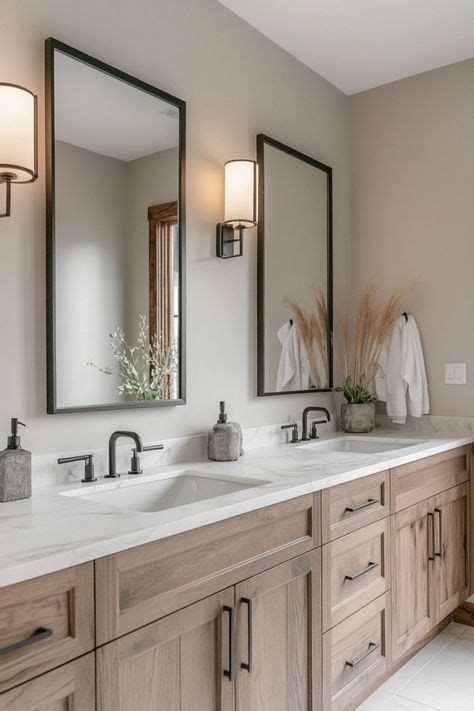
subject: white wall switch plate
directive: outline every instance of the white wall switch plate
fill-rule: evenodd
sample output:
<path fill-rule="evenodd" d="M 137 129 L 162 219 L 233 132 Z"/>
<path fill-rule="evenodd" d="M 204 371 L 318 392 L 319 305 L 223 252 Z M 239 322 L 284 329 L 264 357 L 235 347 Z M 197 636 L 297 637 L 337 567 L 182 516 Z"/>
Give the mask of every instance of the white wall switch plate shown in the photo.
<path fill-rule="evenodd" d="M 456 384 L 458 385 L 467 384 L 467 363 L 446 363 L 445 366 L 445 384 Z"/>

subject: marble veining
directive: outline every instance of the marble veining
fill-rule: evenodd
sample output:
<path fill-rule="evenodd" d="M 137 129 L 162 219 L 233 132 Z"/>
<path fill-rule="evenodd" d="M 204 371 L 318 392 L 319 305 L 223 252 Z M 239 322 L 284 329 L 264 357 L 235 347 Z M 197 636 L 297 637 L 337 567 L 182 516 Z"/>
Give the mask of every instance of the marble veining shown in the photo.
<path fill-rule="evenodd" d="M 380 454 L 325 453 L 281 443 L 263 447 L 247 446 L 246 454 L 239 461 L 222 463 L 205 461 L 202 456 L 180 464 L 172 463 L 158 464 L 143 461 L 147 469 L 139 479 L 142 484 L 147 478 L 190 469 L 210 477 L 237 477 L 268 482 L 259 486 L 162 511 L 147 513 L 122 509 L 62 494 L 78 489 L 77 480 L 36 488 L 32 499 L 0 504 L 0 587 L 48 573 L 208 524 L 332 486 L 470 443 L 473 437 L 449 435 L 425 435 L 423 441 L 404 430 L 404 438 L 411 437 L 419 441 L 409 448 Z M 100 478 L 97 484 L 84 484 L 79 487 L 104 487 L 104 480 Z M 393 436 L 393 431 L 379 430 L 376 435 Z M 255 432 L 254 441 L 261 443 L 266 437 Z M 125 486 L 130 477 L 123 475 L 118 486 Z"/>

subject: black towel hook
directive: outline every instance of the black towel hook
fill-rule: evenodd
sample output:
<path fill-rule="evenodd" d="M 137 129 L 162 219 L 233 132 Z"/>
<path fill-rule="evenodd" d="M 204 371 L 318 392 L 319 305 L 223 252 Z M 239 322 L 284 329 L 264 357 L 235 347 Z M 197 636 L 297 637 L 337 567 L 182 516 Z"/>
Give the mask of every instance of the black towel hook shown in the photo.
<path fill-rule="evenodd" d="M 408 316 L 407 312 L 403 312 L 402 316 L 404 317 L 406 322 L 408 321 Z"/>

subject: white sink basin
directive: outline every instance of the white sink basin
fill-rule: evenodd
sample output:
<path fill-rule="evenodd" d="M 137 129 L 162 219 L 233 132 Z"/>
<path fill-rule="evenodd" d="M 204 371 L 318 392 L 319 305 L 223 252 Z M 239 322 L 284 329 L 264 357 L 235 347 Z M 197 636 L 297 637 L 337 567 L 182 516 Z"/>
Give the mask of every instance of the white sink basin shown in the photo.
<path fill-rule="evenodd" d="M 222 479 L 191 470 L 184 470 L 163 476 L 163 474 L 147 477 L 146 481 L 142 479 L 130 479 L 104 484 L 100 484 L 89 489 L 79 489 L 61 492 L 62 495 L 80 498 L 87 501 L 91 501 L 125 509 L 129 509 L 144 512 L 155 512 L 218 497 L 262 485 L 268 482 L 231 478 Z"/>
<path fill-rule="evenodd" d="M 361 454 L 372 454 L 396 451 L 405 448 L 415 446 L 423 442 L 419 440 L 379 437 L 353 436 L 348 436 L 325 441 L 316 441 L 300 445 L 296 448 L 303 449 L 316 450 L 321 453 L 325 452 Z"/>

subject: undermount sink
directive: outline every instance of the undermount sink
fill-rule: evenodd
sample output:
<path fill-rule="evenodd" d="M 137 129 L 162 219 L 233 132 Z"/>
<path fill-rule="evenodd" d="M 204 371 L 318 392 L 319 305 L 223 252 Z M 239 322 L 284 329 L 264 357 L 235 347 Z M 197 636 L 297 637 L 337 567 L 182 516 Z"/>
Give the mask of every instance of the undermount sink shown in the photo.
<path fill-rule="evenodd" d="M 231 478 L 222 479 L 190 470 L 178 471 L 165 476 L 157 474 L 155 478 L 148 476 L 147 481 L 127 479 L 111 483 L 97 485 L 92 489 L 79 489 L 61 492 L 62 496 L 79 497 L 84 500 L 142 512 L 156 512 L 226 495 L 265 484 L 268 482 Z"/>
<path fill-rule="evenodd" d="M 420 440 L 414 440 L 395 438 L 358 436 L 348 436 L 326 441 L 316 441 L 300 445 L 296 448 L 303 449 L 316 450 L 320 452 L 363 454 L 374 454 L 394 451 L 415 446 L 423 442 Z"/>

